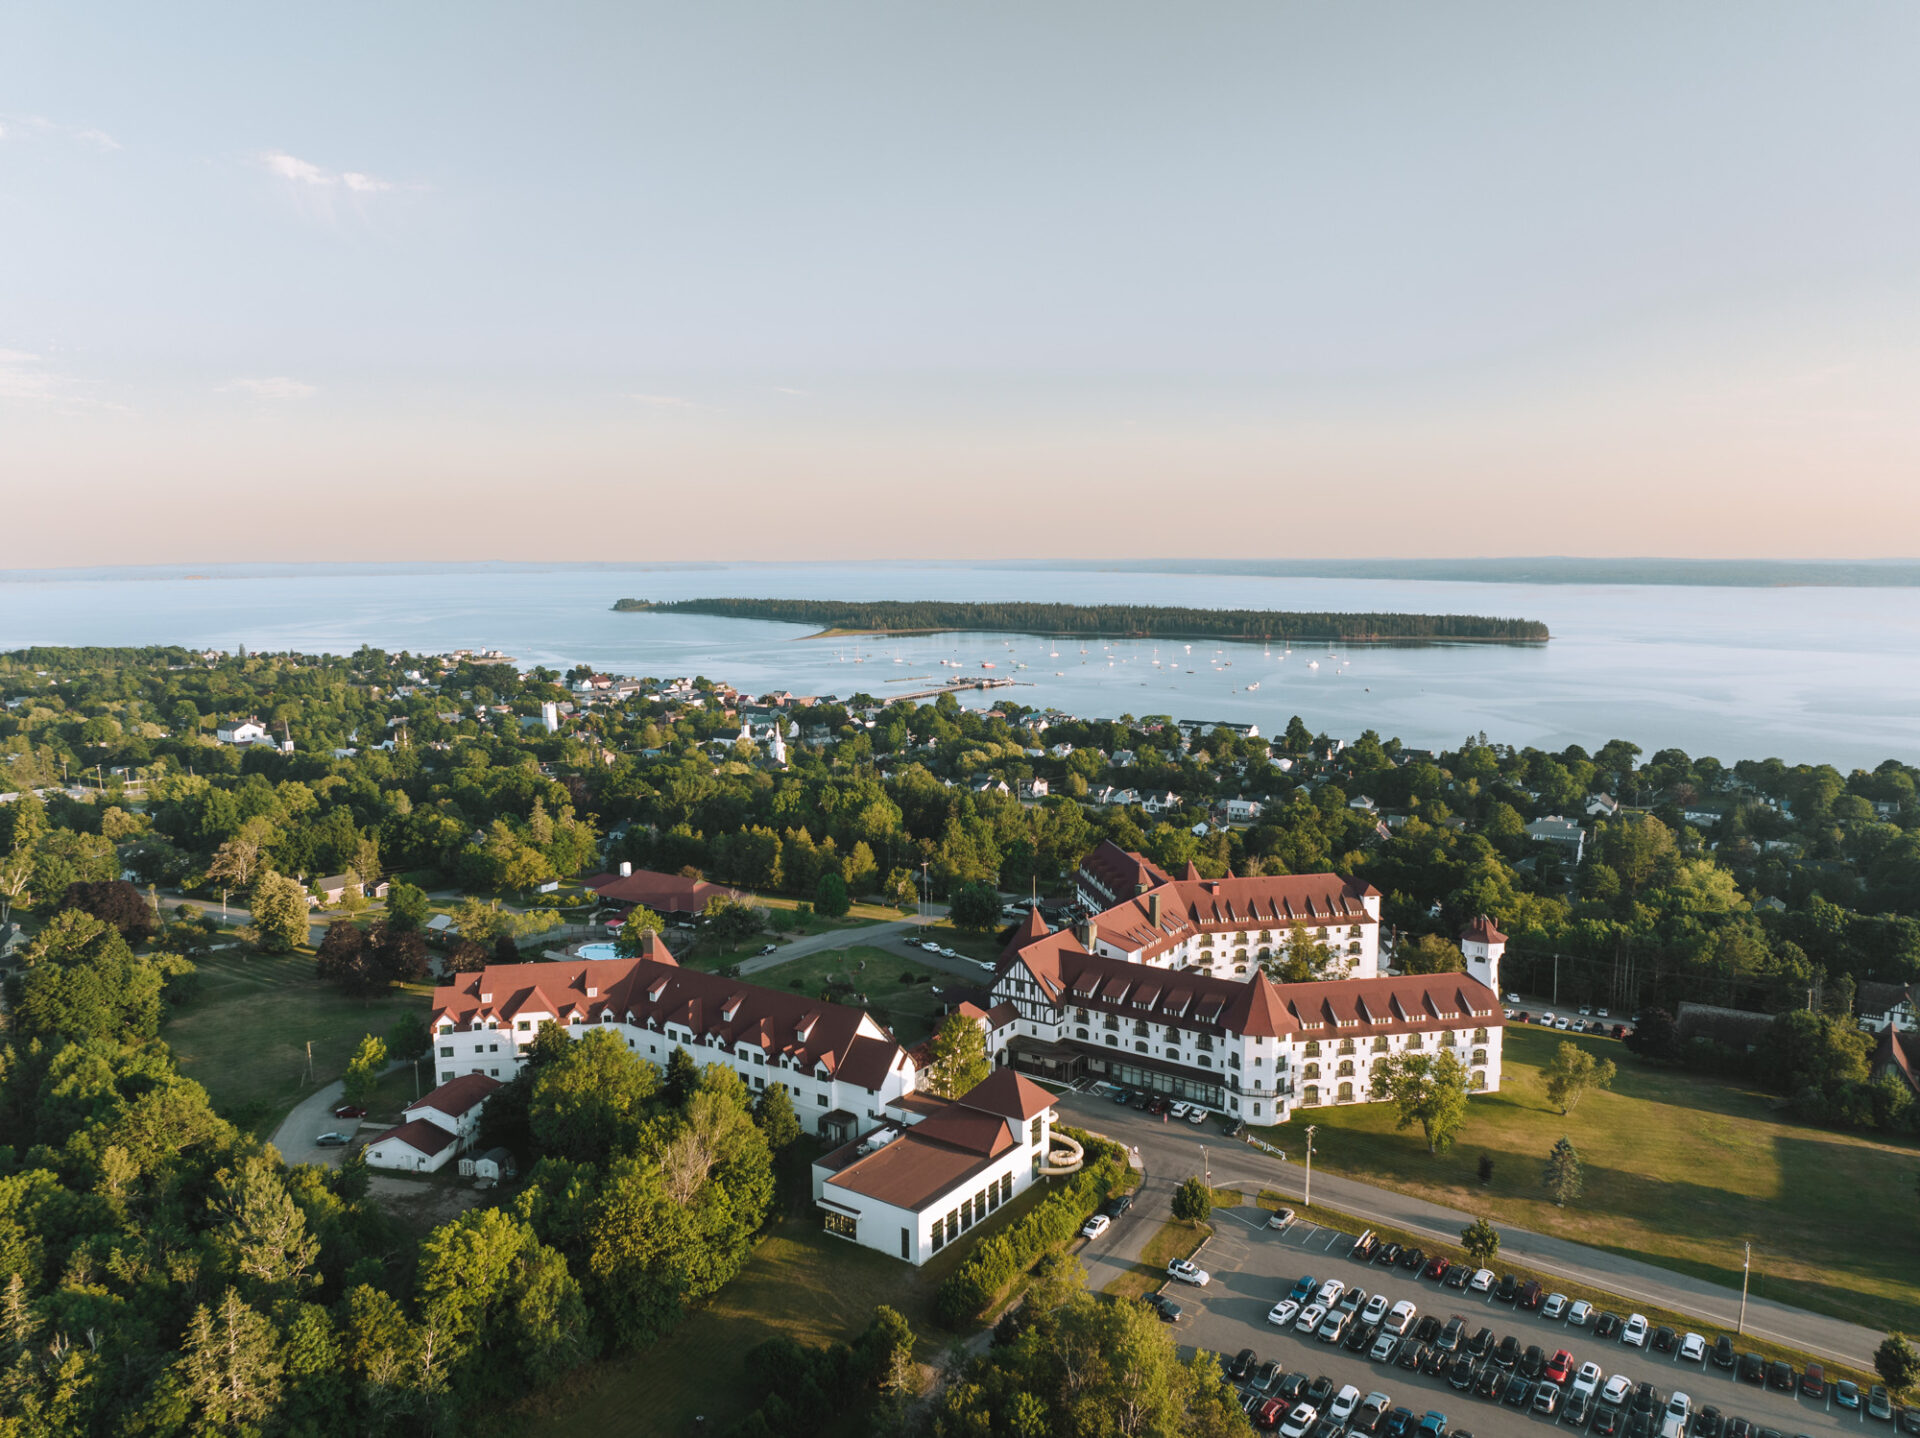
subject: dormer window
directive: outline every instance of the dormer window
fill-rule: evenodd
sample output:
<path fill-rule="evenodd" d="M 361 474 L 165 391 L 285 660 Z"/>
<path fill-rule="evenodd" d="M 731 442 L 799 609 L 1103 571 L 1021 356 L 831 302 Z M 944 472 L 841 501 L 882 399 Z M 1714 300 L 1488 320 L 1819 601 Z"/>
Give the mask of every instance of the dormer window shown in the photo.
<path fill-rule="evenodd" d="M 587 997 L 594 998 L 598 996 L 598 991 L 597 986 L 589 986 L 586 990 Z"/>
<path fill-rule="evenodd" d="M 648 998 L 650 1002 L 659 1002 L 665 991 L 668 981 L 664 976 L 653 984 L 648 991 Z"/>

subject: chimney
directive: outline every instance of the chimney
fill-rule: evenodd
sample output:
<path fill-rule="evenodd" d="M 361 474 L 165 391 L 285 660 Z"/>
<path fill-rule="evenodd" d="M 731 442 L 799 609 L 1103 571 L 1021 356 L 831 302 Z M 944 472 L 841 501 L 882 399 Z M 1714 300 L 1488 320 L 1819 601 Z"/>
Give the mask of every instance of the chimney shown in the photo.
<path fill-rule="evenodd" d="M 621 861 L 618 867 L 618 873 L 621 878 L 630 877 L 632 873 L 632 866 L 630 861 Z"/>
<path fill-rule="evenodd" d="M 1161 896 L 1156 892 L 1149 895 L 1148 902 L 1150 923 L 1157 931 L 1161 926 Z"/>
<path fill-rule="evenodd" d="M 1083 948 L 1090 954 L 1095 952 L 1098 938 L 1097 921 L 1091 917 L 1087 917 L 1076 925 L 1075 934 Z"/>

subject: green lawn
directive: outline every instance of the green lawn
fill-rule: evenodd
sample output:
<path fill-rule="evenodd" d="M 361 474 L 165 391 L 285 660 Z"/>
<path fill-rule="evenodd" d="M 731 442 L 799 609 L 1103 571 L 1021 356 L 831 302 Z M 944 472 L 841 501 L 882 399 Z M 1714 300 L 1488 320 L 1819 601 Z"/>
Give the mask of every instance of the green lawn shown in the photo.
<path fill-rule="evenodd" d="M 184 1075 L 204 1085 L 222 1116 L 265 1136 L 298 1101 L 318 1087 L 340 1078 L 361 1037 L 369 1032 L 383 1037 L 401 1012 L 425 1012 L 424 994 L 401 991 L 367 1001 L 347 998 L 313 978 L 313 958 L 308 954 L 271 957 L 234 949 L 201 960 L 196 996 L 174 1010 L 162 1033 Z M 312 1041 L 313 1073 L 307 1078 L 307 1042 Z"/>
<path fill-rule="evenodd" d="M 895 953 L 871 946 L 856 946 L 848 949 L 822 952 L 791 961 L 754 978 L 777 987 L 791 988 L 797 979 L 803 992 L 818 995 L 829 980 L 843 978 L 855 985 L 856 1002 L 888 1026 L 903 1044 L 912 1045 L 931 1035 L 937 1023 L 942 998 L 933 994 L 933 987 L 948 988 L 953 981 L 943 971 L 927 969 L 904 953 Z M 902 974 L 913 974 L 916 983 L 901 983 Z M 930 976 L 931 982 L 917 981 Z"/>
<path fill-rule="evenodd" d="M 1726 1082 L 1644 1065 L 1612 1040 L 1577 1040 L 1621 1067 L 1613 1091 L 1591 1093 L 1564 1119 L 1545 1099 L 1540 1070 L 1566 1036 L 1513 1026 L 1506 1033 L 1501 1091 L 1472 1099 L 1470 1116 L 1450 1152 L 1430 1158 L 1417 1128 L 1396 1132 L 1391 1105 L 1373 1104 L 1299 1109 L 1290 1124 L 1260 1131 L 1263 1137 L 1293 1153 L 1304 1149 L 1303 1125 L 1315 1123 L 1315 1165 L 1536 1231 L 1550 1233 L 1739 1287 L 1743 1240 L 1753 1243 L 1753 1291 L 1875 1327 L 1920 1328 L 1920 1223 L 1915 1222 L 1920 1145 L 1803 1126 L 1774 1111 L 1773 1097 Z M 1584 1160 L 1585 1194 L 1558 1210 L 1539 1183 L 1546 1153 L 1564 1133 Z M 1492 1183 L 1483 1189 L 1476 1175 L 1482 1153 L 1495 1160 Z"/>
<path fill-rule="evenodd" d="M 1103 1290 L 1107 1294 L 1120 1297 L 1139 1298 L 1159 1288 L 1167 1279 L 1167 1265 L 1175 1259 L 1190 1257 L 1212 1232 L 1211 1226 L 1171 1218 L 1164 1221 L 1145 1243 L 1139 1259 L 1125 1271 L 1107 1283 Z"/>

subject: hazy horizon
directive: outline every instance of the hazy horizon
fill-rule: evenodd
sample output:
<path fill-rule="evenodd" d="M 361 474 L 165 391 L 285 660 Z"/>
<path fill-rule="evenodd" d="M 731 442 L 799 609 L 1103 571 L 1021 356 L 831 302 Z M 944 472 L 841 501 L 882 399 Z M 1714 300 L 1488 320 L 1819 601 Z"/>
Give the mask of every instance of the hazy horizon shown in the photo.
<path fill-rule="evenodd" d="M 1441 556 L 1870 559 L 1920 528 L 1920 194 L 1901 182 L 1920 138 L 1920 12 L 1907 4 L 1620 6 L 1589 12 L 1508 4 L 899 7 L 826 1 L 817 5 L 425 8 L 35 7 L 0 16 L 0 467 L 15 565 L 715 560 Z"/>

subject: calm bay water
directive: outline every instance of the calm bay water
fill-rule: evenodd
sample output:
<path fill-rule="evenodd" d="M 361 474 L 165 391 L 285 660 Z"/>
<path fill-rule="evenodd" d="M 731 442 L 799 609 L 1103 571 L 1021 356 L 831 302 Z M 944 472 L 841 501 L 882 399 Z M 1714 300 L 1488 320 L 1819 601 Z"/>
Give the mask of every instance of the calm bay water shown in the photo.
<path fill-rule="evenodd" d="M 365 573 L 311 569 L 237 577 L 21 579 L 0 582 L 0 650 L 31 644 L 132 645 L 350 652 L 363 644 L 422 652 L 498 647 L 525 665 L 586 663 L 621 673 L 660 676 L 703 674 L 754 691 L 885 695 L 929 687 L 955 675 L 1013 677 L 1024 687 L 964 697 L 977 707 L 1003 696 L 1086 715 L 1155 714 L 1257 722 L 1269 734 L 1297 712 L 1313 730 L 1351 737 L 1367 727 L 1424 748 L 1451 745 L 1481 730 L 1496 741 L 1556 748 L 1626 737 L 1649 751 L 1670 745 L 1725 761 L 1763 757 L 1869 767 L 1888 757 L 1920 763 L 1920 590 L 1523 585 L 871 564 Z M 1543 619 L 1556 637 L 1545 647 L 1458 645 L 1406 648 L 1247 645 L 1085 641 L 982 634 L 800 642 L 797 626 L 609 610 L 617 597 L 661 599 L 718 596 L 1133 602 L 1250 608 L 1470 613 Z"/>

